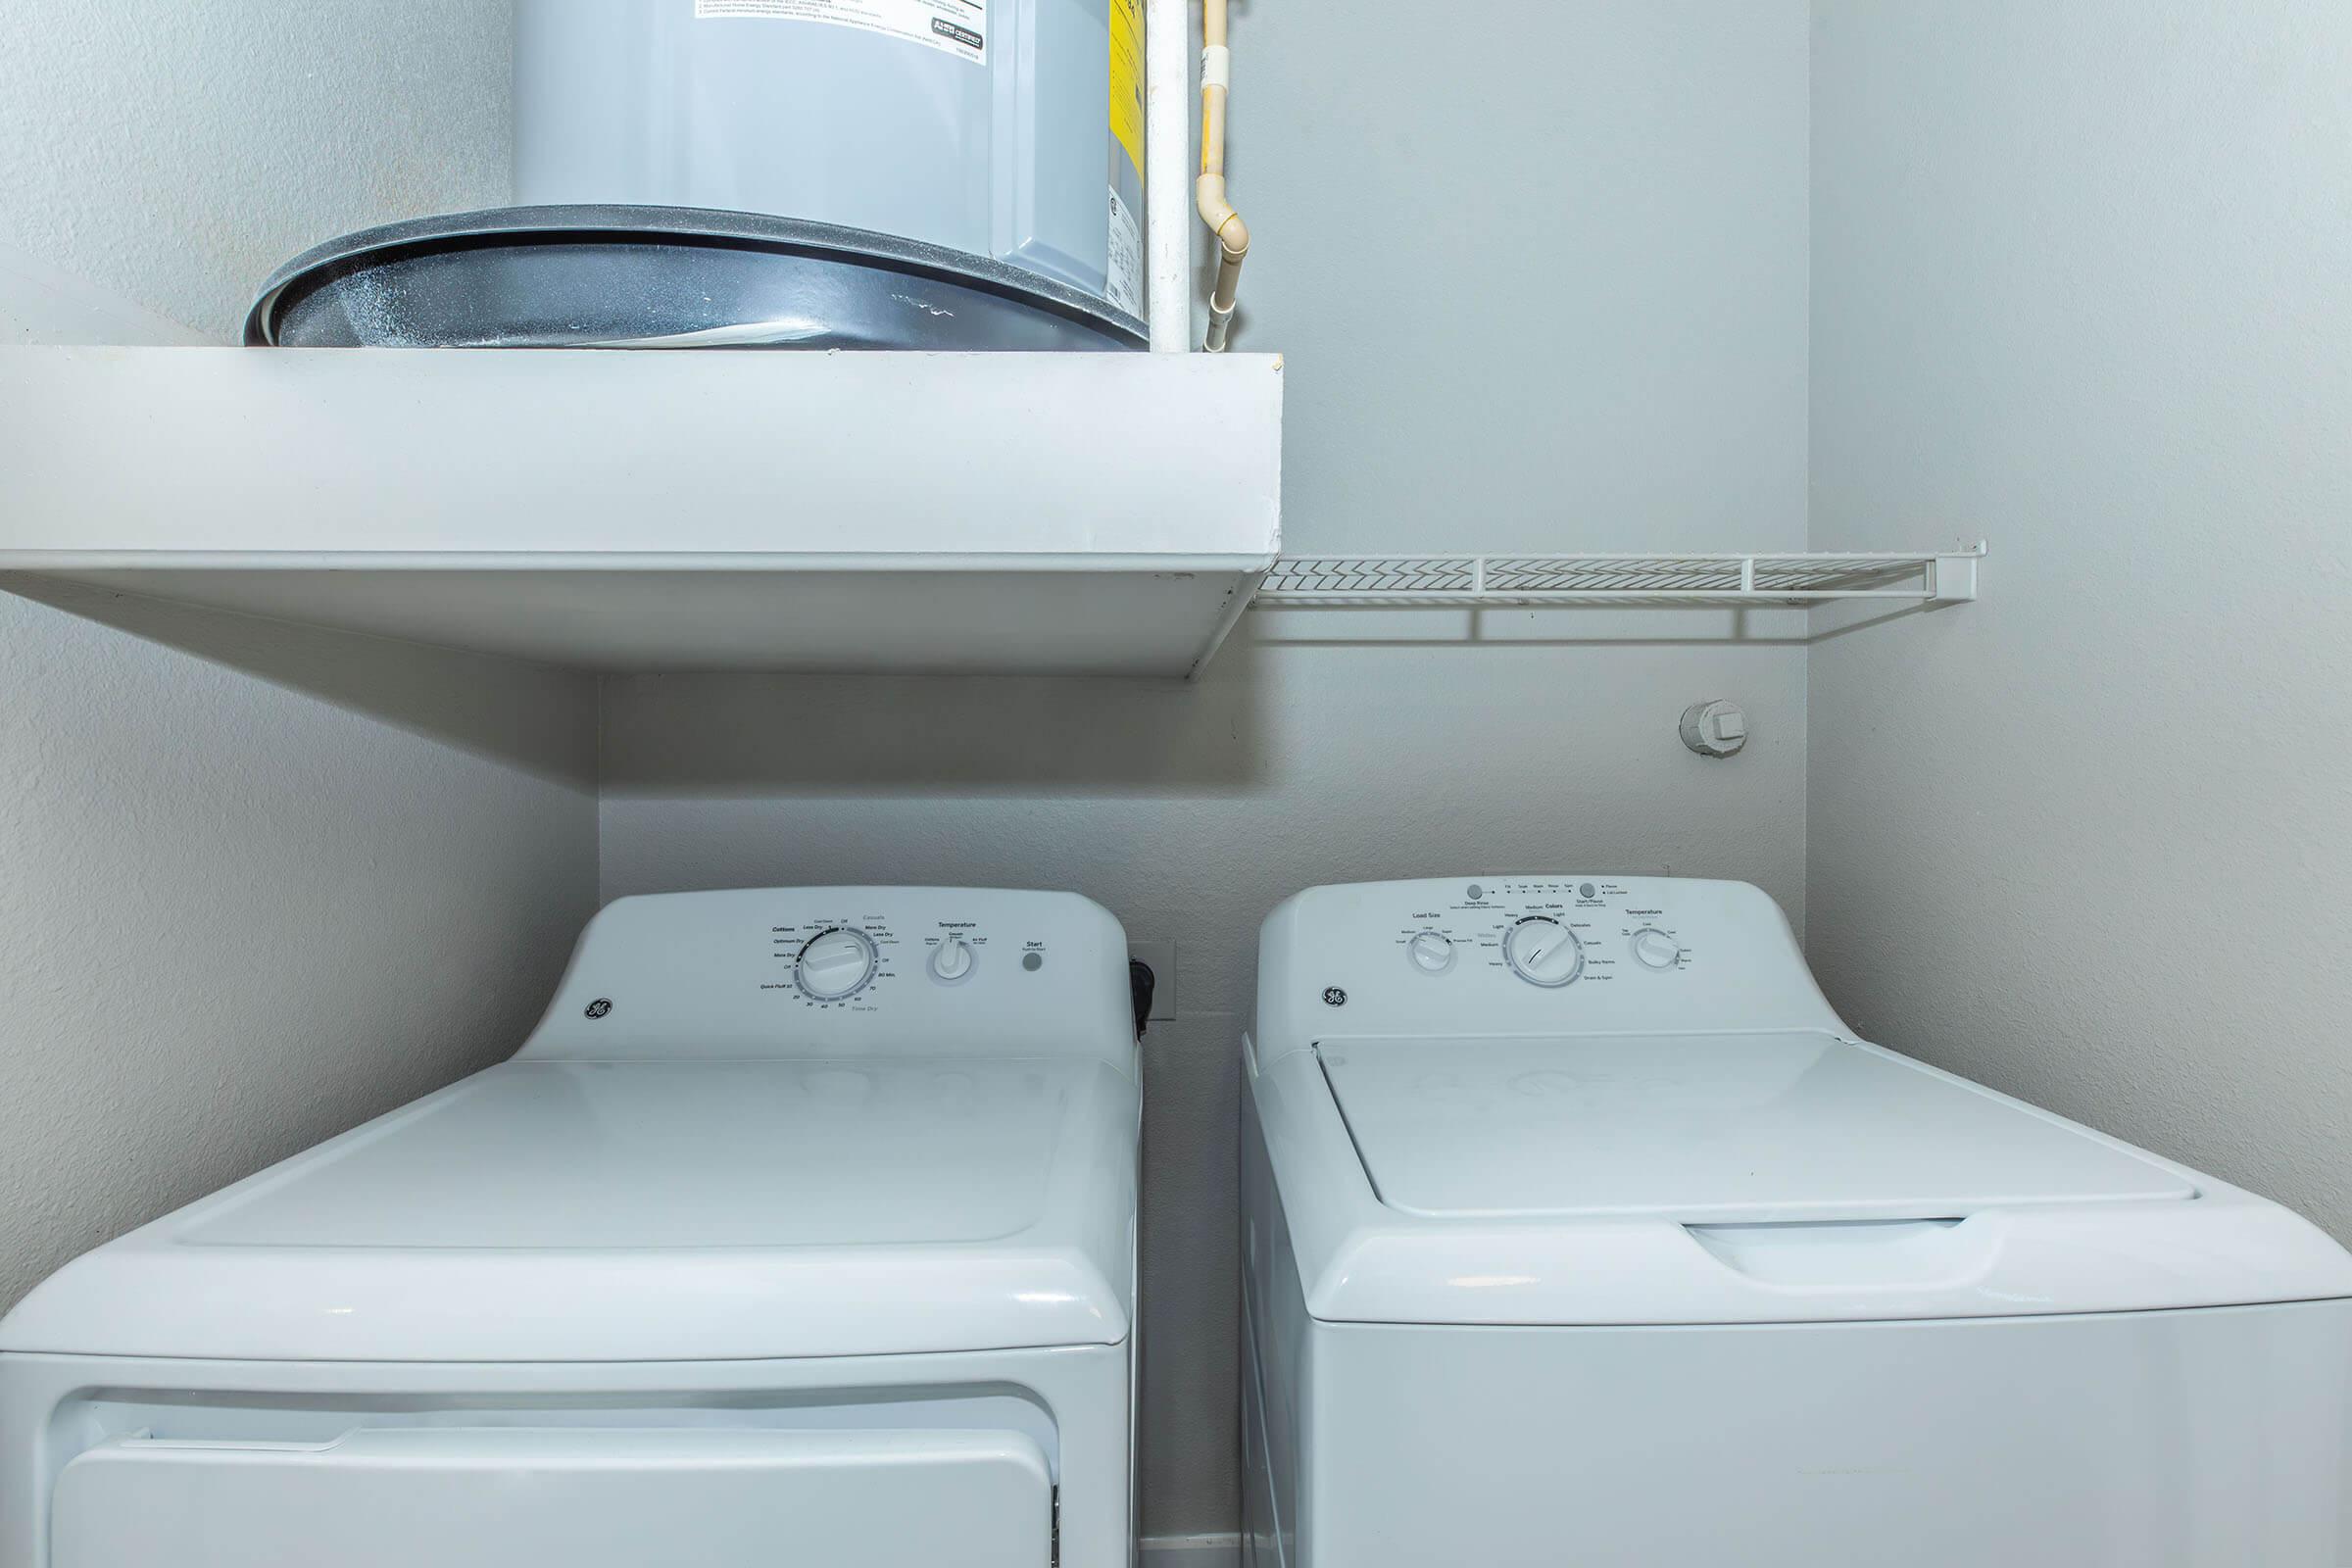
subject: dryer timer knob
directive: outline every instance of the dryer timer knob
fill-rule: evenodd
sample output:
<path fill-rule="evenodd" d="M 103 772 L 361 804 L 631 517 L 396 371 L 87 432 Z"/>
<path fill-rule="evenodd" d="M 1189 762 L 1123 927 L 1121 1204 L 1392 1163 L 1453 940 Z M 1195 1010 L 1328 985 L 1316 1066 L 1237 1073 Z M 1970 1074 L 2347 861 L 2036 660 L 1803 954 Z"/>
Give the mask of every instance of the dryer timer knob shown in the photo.
<path fill-rule="evenodd" d="M 795 966 L 795 981 L 806 996 L 819 1002 L 839 1002 L 858 994 L 874 979 L 878 966 L 878 951 L 872 938 L 863 931 L 849 927 L 835 927 L 818 934 L 802 949 Z"/>

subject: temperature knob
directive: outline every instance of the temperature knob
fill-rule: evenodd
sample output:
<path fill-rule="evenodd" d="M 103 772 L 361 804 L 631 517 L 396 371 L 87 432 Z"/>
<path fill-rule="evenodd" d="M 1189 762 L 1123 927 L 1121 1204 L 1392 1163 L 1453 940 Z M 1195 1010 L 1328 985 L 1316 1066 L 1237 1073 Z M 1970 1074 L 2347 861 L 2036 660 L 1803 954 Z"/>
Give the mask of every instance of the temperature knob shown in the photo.
<path fill-rule="evenodd" d="M 1647 969 L 1662 971 L 1674 968 L 1683 957 L 1683 950 L 1676 939 L 1658 928 L 1650 927 L 1635 932 L 1632 941 L 1632 949 L 1636 959 Z"/>
<path fill-rule="evenodd" d="M 934 978 L 943 983 L 953 984 L 969 977 L 976 964 L 976 956 L 970 945 L 960 936 L 949 935 L 936 946 L 929 960 L 929 969 Z"/>
<path fill-rule="evenodd" d="M 1546 989 L 1560 989 L 1572 984 L 1582 975 L 1585 954 L 1577 938 L 1563 923 L 1545 916 L 1528 916 L 1508 928 L 1503 939 L 1503 954 L 1510 970 L 1525 982 Z"/>
<path fill-rule="evenodd" d="M 1454 944 L 1448 937 L 1437 931 L 1425 930 L 1411 937 L 1406 946 L 1407 956 L 1413 966 L 1421 972 L 1432 975 L 1443 974 L 1453 966 L 1456 956 Z"/>
<path fill-rule="evenodd" d="M 863 931 L 846 927 L 834 927 L 818 934 L 803 947 L 796 963 L 795 978 L 799 989 L 809 999 L 821 1002 L 843 1001 L 858 994 L 873 981 L 878 965 L 878 952 L 872 939 Z"/>

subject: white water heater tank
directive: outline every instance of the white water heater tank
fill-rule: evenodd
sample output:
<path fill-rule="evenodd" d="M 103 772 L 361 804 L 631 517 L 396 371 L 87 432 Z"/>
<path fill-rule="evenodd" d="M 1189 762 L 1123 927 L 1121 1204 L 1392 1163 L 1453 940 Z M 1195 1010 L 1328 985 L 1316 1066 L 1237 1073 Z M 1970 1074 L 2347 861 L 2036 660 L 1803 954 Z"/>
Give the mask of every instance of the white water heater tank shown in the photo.
<path fill-rule="evenodd" d="M 413 220 L 329 242 L 289 263 L 265 288 L 248 324 L 249 342 L 307 346 L 741 347 L 1130 350 L 1145 347 L 1143 0 L 516 0 L 515 207 Z"/>
<path fill-rule="evenodd" d="M 1143 41 L 1139 0 L 518 0 L 515 44 L 515 193 L 523 205 L 639 205 L 763 214 L 891 235 L 1009 264 L 1095 295 L 1132 318 L 1143 316 Z"/>

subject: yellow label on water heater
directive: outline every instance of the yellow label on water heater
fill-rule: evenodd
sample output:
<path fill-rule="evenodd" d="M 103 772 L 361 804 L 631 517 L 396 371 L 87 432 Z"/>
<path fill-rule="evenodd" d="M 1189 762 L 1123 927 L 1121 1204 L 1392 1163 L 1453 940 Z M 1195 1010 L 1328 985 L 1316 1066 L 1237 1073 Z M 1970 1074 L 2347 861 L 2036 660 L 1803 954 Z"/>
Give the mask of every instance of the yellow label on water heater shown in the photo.
<path fill-rule="evenodd" d="M 1144 30 L 1141 0 L 1110 0 L 1109 54 L 1109 110 L 1111 130 L 1142 178 L 1145 167 L 1145 126 L 1146 122 Z"/>

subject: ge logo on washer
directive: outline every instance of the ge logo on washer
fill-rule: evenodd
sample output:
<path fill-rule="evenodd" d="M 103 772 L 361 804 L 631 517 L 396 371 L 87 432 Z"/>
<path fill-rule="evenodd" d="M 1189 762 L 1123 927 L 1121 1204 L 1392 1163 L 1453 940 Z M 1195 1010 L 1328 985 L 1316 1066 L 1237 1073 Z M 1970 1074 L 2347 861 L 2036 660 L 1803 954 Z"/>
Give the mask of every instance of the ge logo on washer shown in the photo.
<path fill-rule="evenodd" d="M 1337 987 L 1325 988 L 1321 998 L 1328 1006 L 1338 1007 L 1346 1005 L 1348 995 L 1344 989 Z"/>
<path fill-rule="evenodd" d="M 613 1004 L 610 999 L 598 999 L 590 1004 L 586 1009 L 586 1016 L 593 1020 L 603 1019 L 612 1011 Z"/>

